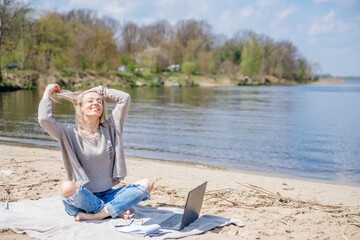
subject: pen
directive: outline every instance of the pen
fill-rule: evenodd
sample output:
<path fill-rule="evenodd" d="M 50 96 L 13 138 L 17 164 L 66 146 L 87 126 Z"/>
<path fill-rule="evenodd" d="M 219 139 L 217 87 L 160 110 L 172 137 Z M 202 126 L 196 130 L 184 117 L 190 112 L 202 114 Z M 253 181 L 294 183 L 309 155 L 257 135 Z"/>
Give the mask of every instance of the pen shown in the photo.
<path fill-rule="evenodd" d="M 128 223 L 123 224 L 115 225 L 115 227 L 122 227 L 131 225 L 134 221 L 134 219 L 130 219 L 132 220 Z"/>

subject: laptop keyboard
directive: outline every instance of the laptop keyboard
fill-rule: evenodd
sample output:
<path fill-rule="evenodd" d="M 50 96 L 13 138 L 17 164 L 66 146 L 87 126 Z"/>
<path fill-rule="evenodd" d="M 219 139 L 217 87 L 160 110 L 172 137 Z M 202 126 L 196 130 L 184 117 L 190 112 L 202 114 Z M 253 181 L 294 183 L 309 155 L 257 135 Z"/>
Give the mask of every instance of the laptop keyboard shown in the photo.
<path fill-rule="evenodd" d="M 178 213 L 176 214 L 175 214 L 160 224 L 161 227 L 167 227 L 167 228 L 176 226 L 181 220 L 183 215 L 184 214 L 180 214 Z"/>

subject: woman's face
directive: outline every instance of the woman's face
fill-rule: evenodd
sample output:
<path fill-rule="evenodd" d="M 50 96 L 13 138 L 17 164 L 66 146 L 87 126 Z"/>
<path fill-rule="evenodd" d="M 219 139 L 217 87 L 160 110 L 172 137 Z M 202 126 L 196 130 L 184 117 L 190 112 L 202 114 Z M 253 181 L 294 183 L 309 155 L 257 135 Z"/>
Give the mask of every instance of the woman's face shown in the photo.
<path fill-rule="evenodd" d="M 103 113 L 103 100 L 101 96 L 98 93 L 94 92 L 87 92 L 89 93 L 84 93 L 81 103 L 81 107 L 83 114 L 89 117 L 97 116 L 99 119 Z"/>

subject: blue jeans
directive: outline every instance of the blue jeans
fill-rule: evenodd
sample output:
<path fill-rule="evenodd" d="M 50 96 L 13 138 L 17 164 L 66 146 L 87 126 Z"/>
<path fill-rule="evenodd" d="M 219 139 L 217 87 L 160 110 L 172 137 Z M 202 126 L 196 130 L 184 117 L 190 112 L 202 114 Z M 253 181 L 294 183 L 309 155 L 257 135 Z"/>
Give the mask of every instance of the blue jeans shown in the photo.
<path fill-rule="evenodd" d="M 68 197 L 63 197 L 62 201 L 65 207 L 65 211 L 72 216 L 76 216 L 79 212 L 92 213 L 97 213 L 105 206 L 109 212 L 112 218 L 116 218 L 120 214 L 141 201 L 147 200 L 150 196 L 147 190 L 143 185 L 137 184 L 131 184 L 115 189 L 111 189 L 101 192 L 93 193 L 84 187 L 79 185 L 79 189 L 72 195 Z"/>

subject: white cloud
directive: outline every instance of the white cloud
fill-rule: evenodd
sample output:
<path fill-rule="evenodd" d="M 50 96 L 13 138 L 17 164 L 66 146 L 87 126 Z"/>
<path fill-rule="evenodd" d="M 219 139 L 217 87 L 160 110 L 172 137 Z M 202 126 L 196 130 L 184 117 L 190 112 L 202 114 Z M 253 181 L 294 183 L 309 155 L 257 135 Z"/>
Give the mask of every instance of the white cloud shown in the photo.
<path fill-rule="evenodd" d="M 328 1 L 330 0 L 313 0 L 313 2 L 318 3 L 330 2 Z"/>
<path fill-rule="evenodd" d="M 294 7 L 290 7 L 285 9 L 281 11 L 280 10 L 280 14 L 279 12 L 276 17 L 277 17 L 278 20 L 282 20 L 285 19 L 294 12 L 295 12 L 296 9 Z"/>
<path fill-rule="evenodd" d="M 253 14 L 253 7 L 251 6 L 246 6 L 248 7 L 241 8 L 237 11 L 239 16 L 242 18 L 248 18 L 252 16 Z"/>
<path fill-rule="evenodd" d="M 274 5 L 279 3 L 279 0 L 257 0 L 256 3 L 258 6 L 263 7 L 274 6 Z"/>
<path fill-rule="evenodd" d="M 96 3 L 100 3 L 98 1 L 94 0 L 69 0 L 69 4 L 73 6 L 81 6 L 92 5 L 96 5 Z"/>
<path fill-rule="evenodd" d="M 353 6 L 359 3 L 359 0 L 313 0 L 314 3 L 322 4 L 323 3 L 333 3 L 341 5 L 352 6 Z"/>
<path fill-rule="evenodd" d="M 117 3 L 116 5 L 112 3 L 109 3 L 104 5 L 103 4 L 102 9 L 106 15 L 111 15 L 109 16 L 114 15 L 123 14 L 127 12 L 127 9 L 121 6 L 120 7 Z"/>
<path fill-rule="evenodd" d="M 242 7 L 224 9 L 219 12 L 219 16 L 213 25 L 218 33 L 226 34 L 229 36 L 235 33 L 236 31 L 246 29 L 251 29 L 255 25 L 262 21 L 260 18 L 258 13 L 259 9 L 255 9 L 254 7 L 250 6 L 240 6 Z"/>
<path fill-rule="evenodd" d="M 72 8 L 86 8 L 95 10 L 100 15 L 105 15 L 110 16 L 116 18 L 116 16 L 125 14 L 129 11 L 134 8 L 134 4 L 132 1 L 114 0 L 105 0 L 101 1 L 95 0 L 69 0 L 69 6 Z"/>
<path fill-rule="evenodd" d="M 323 19 L 325 22 L 329 22 L 333 20 L 335 16 L 335 14 L 334 10 L 330 10 L 324 17 Z"/>
<path fill-rule="evenodd" d="M 347 25 L 343 22 L 336 19 L 335 12 L 334 10 L 330 10 L 324 17 L 310 26 L 307 32 L 309 36 L 313 36 L 330 33 L 331 32 L 336 30 L 338 32 L 342 32 L 346 30 L 347 29 Z"/>

